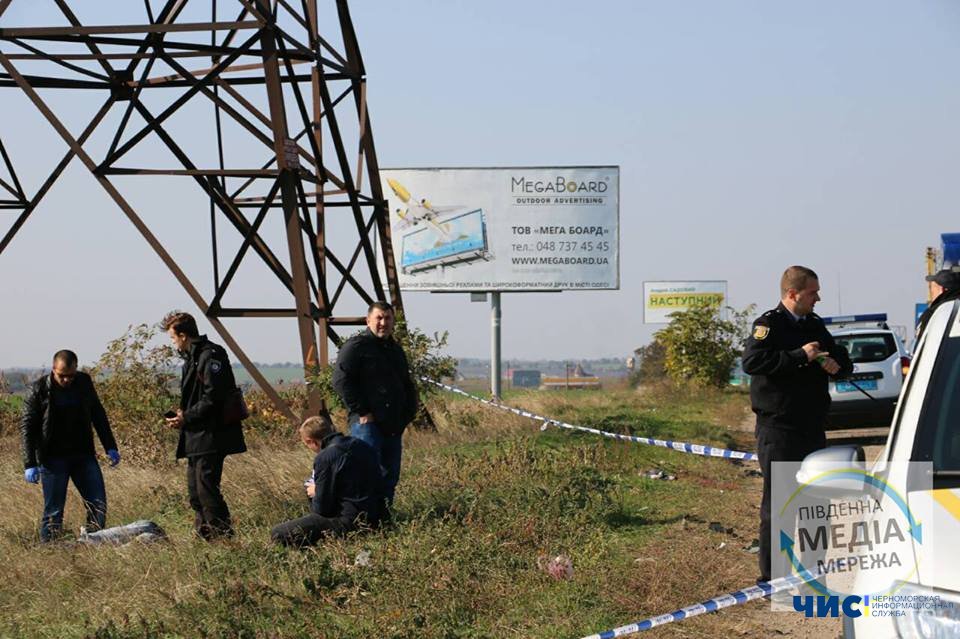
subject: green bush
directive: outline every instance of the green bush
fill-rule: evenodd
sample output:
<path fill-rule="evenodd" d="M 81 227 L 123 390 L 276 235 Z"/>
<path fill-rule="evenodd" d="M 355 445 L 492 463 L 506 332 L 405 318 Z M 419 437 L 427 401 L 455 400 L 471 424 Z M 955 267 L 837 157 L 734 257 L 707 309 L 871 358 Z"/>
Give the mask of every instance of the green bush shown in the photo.
<path fill-rule="evenodd" d="M 672 313 L 670 324 L 655 334 L 655 340 L 663 345 L 665 355 L 663 365 L 670 379 L 678 384 L 689 384 L 702 387 L 725 387 L 729 382 L 730 372 L 736 359 L 740 354 L 746 334 L 749 316 L 753 313 L 753 305 L 739 311 L 728 307 L 732 319 L 721 319 L 720 305 L 714 301 L 693 306 L 689 310 Z"/>
<path fill-rule="evenodd" d="M 123 453 L 127 458 L 153 462 L 172 459 L 176 433 L 165 427 L 162 417 L 163 413 L 179 405 L 179 376 L 176 371 L 179 361 L 172 346 L 148 346 L 158 333 L 158 327 L 141 324 L 128 327 L 124 335 L 108 343 L 107 348 L 98 361 L 89 371 L 96 381 L 97 390 L 116 436 L 122 444 Z"/>

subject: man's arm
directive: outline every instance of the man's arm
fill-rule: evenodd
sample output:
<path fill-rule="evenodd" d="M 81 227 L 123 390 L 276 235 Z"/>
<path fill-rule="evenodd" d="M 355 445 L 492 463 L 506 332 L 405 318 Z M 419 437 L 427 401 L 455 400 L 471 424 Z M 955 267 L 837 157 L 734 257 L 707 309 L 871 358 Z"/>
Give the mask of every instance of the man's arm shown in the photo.
<path fill-rule="evenodd" d="M 38 466 L 37 451 L 40 437 L 42 414 L 39 385 L 33 385 L 24 405 L 20 423 L 20 431 L 23 463 L 25 469 L 33 468 Z"/>
<path fill-rule="evenodd" d="M 803 347 L 791 350 L 777 350 L 775 344 L 775 340 L 770 337 L 774 329 L 768 319 L 763 316 L 754 321 L 751 334 L 746 341 L 742 359 L 742 365 L 744 372 L 750 375 L 775 375 L 794 370 L 808 362 L 808 356 Z"/>
<path fill-rule="evenodd" d="M 99 398 L 91 378 L 88 384 L 90 384 L 89 391 L 91 394 L 91 420 L 96 431 L 99 439 L 105 451 L 116 451 L 118 447 L 108 420 L 107 414 Z"/>
<path fill-rule="evenodd" d="M 336 515 L 336 510 L 333 497 L 333 476 L 331 470 L 332 465 L 331 460 L 319 458 L 314 461 L 314 495 L 311 502 L 311 511 L 316 514 L 327 517 Z"/>
<path fill-rule="evenodd" d="M 366 415 L 371 412 L 366 403 L 360 379 L 360 364 L 356 340 L 347 340 L 339 352 L 332 376 L 332 385 L 351 414 Z"/>
<path fill-rule="evenodd" d="M 853 372 L 853 364 L 845 347 L 837 343 L 828 330 L 824 327 L 824 335 L 822 338 L 823 351 L 828 352 L 830 357 L 836 362 L 840 370 L 830 376 L 835 379 L 841 379 L 847 377 Z"/>
<path fill-rule="evenodd" d="M 409 364 L 403 349 L 398 345 L 403 367 L 402 373 L 404 385 L 405 396 L 407 401 L 408 413 L 405 417 L 405 423 L 409 423 L 416 417 L 419 406 L 419 396 L 417 388 L 409 369 Z"/>

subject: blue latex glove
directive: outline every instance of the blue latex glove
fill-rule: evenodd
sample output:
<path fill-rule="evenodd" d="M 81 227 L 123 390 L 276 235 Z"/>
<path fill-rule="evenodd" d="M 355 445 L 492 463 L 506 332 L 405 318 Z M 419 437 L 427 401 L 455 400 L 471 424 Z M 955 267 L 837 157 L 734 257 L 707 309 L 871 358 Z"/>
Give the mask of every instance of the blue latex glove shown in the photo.
<path fill-rule="evenodd" d="M 40 471 L 38 467 L 33 467 L 25 470 L 24 475 L 25 481 L 31 483 L 38 483 L 40 479 Z"/>
<path fill-rule="evenodd" d="M 116 449 L 112 449 L 107 451 L 107 455 L 110 460 L 110 466 L 113 467 L 119 464 L 121 458 L 119 453 Z"/>

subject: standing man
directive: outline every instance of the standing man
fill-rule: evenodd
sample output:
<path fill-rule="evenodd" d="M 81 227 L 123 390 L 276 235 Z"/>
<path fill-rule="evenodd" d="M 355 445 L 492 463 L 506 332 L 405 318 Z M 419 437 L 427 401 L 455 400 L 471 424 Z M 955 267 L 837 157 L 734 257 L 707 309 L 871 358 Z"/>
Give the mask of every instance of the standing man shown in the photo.
<path fill-rule="evenodd" d="M 274 542 L 287 546 L 299 547 L 316 544 L 326 534 L 343 535 L 365 525 L 375 527 L 379 523 L 382 512 L 383 480 L 375 453 L 366 443 L 337 432 L 326 415 L 309 417 L 299 428 L 302 443 L 315 454 L 311 478 L 304 484 L 307 497 L 311 500 L 310 514 L 278 525 L 272 530 L 271 536 Z"/>
<path fill-rule="evenodd" d="M 367 329 L 347 340 L 341 347 L 333 373 L 333 386 L 348 410 L 352 436 L 369 444 L 375 451 L 385 479 L 385 498 L 391 505 L 400 475 L 403 431 L 415 416 L 418 408 L 417 392 L 410 375 L 407 359 L 402 348 L 392 337 L 395 319 L 393 307 L 386 302 L 376 301 L 369 306 L 366 319 Z"/>
<path fill-rule="evenodd" d="M 926 276 L 929 288 L 931 301 L 927 308 L 921 315 L 917 323 L 916 340 L 920 337 L 935 309 L 943 302 L 960 297 L 960 267 L 956 266 L 948 269 L 942 269 L 935 274 Z"/>
<path fill-rule="evenodd" d="M 233 533 L 229 510 L 220 489 L 225 456 L 246 452 L 241 419 L 228 405 L 233 399 L 237 388 L 226 350 L 199 334 L 195 319 L 188 313 L 173 311 L 163 318 L 161 324 L 175 347 L 185 359 L 182 369 L 180 406 L 173 417 L 166 417 L 167 425 L 180 430 L 176 458 L 187 458 L 187 484 L 190 503 L 195 513 L 195 531 L 202 538 L 209 541 L 219 537 L 231 537 Z"/>
<path fill-rule="evenodd" d="M 113 466 L 120 462 L 120 455 L 106 414 L 89 375 L 77 370 L 78 359 L 74 351 L 62 350 L 54 354 L 51 373 L 35 381 L 31 386 L 23 411 L 20 428 L 25 481 L 32 483 L 42 482 L 44 506 L 40 527 L 41 540 L 47 542 L 60 535 L 69 479 L 73 481 L 84 503 L 88 530 L 100 530 L 105 526 L 107 505 L 103 476 L 95 455 L 91 423 Z"/>
<path fill-rule="evenodd" d="M 803 266 L 790 266 L 783 274 L 781 281 L 781 300 L 778 306 L 755 320 L 743 354 L 743 371 L 752 376 L 750 392 L 753 412 L 757 415 L 756 428 L 757 450 L 763 476 L 763 494 L 760 512 L 759 555 L 760 581 L 771 579 L 771 470 L 773 461 L 802 461 L 806 455 L 827 446 L 824 424 L 830 403 L 827 378 L 839 378 L 851 374 L 853 366 L 845 349 L 837 344 L 813 309 L 820 299 L 818 278 L 815 272 Z"/>

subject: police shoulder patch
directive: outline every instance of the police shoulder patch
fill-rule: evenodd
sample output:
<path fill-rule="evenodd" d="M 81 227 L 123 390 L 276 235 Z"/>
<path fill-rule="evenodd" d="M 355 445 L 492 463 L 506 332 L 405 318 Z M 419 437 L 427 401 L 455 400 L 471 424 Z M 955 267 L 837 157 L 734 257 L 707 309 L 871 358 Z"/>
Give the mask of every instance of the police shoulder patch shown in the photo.
<path fill-rule="evenodd" d="M 770 328 L 765 325 L 759 325 L 759 324 L 755 326 L 753 334 L 753 338 L 759 341 L 764 340 L 769 334 Z"/>

